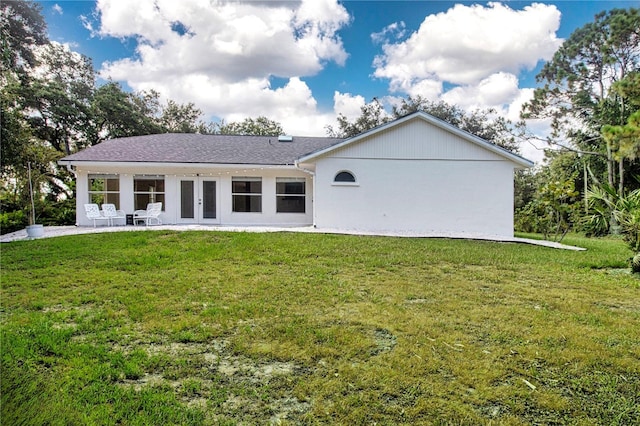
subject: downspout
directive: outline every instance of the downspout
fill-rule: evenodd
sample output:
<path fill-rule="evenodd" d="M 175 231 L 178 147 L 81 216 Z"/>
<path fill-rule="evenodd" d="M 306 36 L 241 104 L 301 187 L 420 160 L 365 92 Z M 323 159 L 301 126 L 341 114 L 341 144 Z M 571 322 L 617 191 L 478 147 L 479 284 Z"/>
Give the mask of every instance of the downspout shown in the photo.
<path fill-rule="evenodd" d="M 315 172 L 304 168 L 300 166 L 297 160 L 294 162 L 294 166 L 299 170 L 311 176 L 312 182 L 312 215 L 313 227 L 316 228 L 316 212 L 315 203 L 316 185 Z"/>

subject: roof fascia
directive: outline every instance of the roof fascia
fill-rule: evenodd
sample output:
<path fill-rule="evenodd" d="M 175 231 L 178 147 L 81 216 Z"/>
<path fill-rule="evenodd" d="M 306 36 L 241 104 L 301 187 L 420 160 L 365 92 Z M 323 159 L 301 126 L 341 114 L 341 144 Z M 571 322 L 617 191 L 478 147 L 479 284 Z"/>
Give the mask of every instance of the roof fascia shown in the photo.
<path fill-rule="evenodd" d="M 232 164 L 218 163 L 185 163 L 163 162 L 131 162 L 89 161 L 67 160 L 59 160 L 58 164 L 66 166 L 85 167 L 107 167 L 132 168 L 196 168 L 227 169 L 232 168 L 245 169 L 249 167 L 253 168 L 274 169 L 296 169 L 295 164 L 279 165 L 258 164 L 246 163 L 248 164 L 237 163 Z"/>

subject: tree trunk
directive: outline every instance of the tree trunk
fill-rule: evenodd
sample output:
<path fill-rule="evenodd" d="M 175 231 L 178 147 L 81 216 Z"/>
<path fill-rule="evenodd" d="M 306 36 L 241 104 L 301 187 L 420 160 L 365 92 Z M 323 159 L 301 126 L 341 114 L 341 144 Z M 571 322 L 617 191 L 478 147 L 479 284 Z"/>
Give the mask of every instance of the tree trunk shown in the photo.
<path fill-rule="evenodd" d="M 625 184 L 624 177 L 624 159 L 622 158 L 621 157 L 618 163 L 618 175 L 619 173 L 618 180 L 619 181 L 618 192 L 619 196 L 622 197 L 624 196 L 624 182 Z"/>
<path fill-rule="evenodd" d="M 614 165 L 614 161 L 612 152 L 611 145 L 608 141 L 606 145 L 607 153 L 607 170 L 608 184 L 609 184 L 611 188 L 615 188 Z"/>

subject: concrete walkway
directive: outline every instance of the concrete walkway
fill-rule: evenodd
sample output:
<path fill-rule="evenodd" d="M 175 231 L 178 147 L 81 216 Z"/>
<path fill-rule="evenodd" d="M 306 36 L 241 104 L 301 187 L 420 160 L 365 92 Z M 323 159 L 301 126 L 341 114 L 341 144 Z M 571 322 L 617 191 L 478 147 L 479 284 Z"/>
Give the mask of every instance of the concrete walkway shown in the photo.
<path fill-rule="evenodd" d="M 160 230 L 181 231 L 256 232 L 262 233 L 273 232 L 298 232 L 328 234 L 359 235 L 416 238 L 444 238 L 478 240 L 513 243 L 522 243 L 567 250 L 582 251 L 586 249 L 548 241 L 522 238 L 491 235 L 442 233 L 409 233 L 385 232 L 377 233 L 358 231 L 349 231 L 329 229 L 317 229 L 312 226 L 298 227 L 274 227 L 252 226 L 243 227 L 229 226 L 182 225 L 159 225 L 155 226 L 105 226 L 91 227 L 69 226 L 53 226 L 44 228 L 44 238 L 48 238 L 69 235 L 76 235 L 96 233 L 144 231 Z M 29 239 L 25 229 L 0 236 L 0 242 L 4 243 Z"/>

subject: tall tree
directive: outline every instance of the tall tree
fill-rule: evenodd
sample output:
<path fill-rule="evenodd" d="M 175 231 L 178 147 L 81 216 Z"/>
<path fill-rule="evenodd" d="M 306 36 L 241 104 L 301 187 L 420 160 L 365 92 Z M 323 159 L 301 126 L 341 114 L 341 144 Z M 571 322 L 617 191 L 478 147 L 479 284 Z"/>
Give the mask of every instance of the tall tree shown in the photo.
<path fill-rule="evenodd" d="M 123 137 L 163 133 L 168 130 L 158 122 L 157 117 L 160 111 L 159 94 L 155 91 L 132 93 L 124 91 L 119 83 L 111 81 L 95 89 L 91 102 L 91 114 L 93 126 L 90 137 L 90 143 L 93 145 L 107 139 Z"/>
<path fill-rule="evenodd" d="M 208 133 L 206 124 L 201 119 L 203 112 L 192 103 L 180 104 L 172 100 L 168 100 L 166 104 L 163 108 L 162 113 L 159 119 L 159 124 L 170 133 Z"/>
<path fill-rule="evenodd" d="M 361 114 L 354 121 L 350 121 L 344 114 L 340 113 L 337 118 L 338 125 L 338 129 L 334 129 L 331 125 L 326 127 L 327 136 L 341 138 L 347 138 L 352 137 L 381 125 L 391 121 L 392 117 L 386 112 L 382 104 L 377 98 L 373 98 L 372 102 L 364 105 L 360 108 Z"/>
<path fill-rule="evenodd" d="M 23 157 L 25 147 L 29 142 L 33 136 L 30 127 L 25 118 L 21 107 L 20 88 L 20 84 L 16 76 L 14 75 L 7 78 L 0 88 L 0 133 L 1 137 L 0 148 L 0 175 L 5 178 L 11 175 L 15 170 L 15 165 L 21 165 L 25 163 Z"/>
<path fill-rule="evenodd" d="M 23 81 L 23 94 L 25 111 L 34 133 L 40 139 L 47 142 L 60 153 L 67 155 L 88 145 L 87 131 L 90 127 L 90 104 L 95 85 L 95 74 L 90 59 L 84 56 L 70 51 L 60 44 L 52 43 L 42 47 L 38 55 L 40 62 L 38 69 Z"/>
<path fill-rule="evenodd" d="M 5 178 L 10 174 L 16 172 L 15 166 L 22 166 L 24 162 L 23 155 L 26 147 L 32 139 L 33 135 L 23 112 L 23 94 L 21 89 L 27 70 L 32 69 L 37 65 L 36 54 L 38 47 L 48 43 L 45 20 L 41 13 L 42 6 L 37 3 L 23 0 L 15 1 L 0 1 L 0 52 L 1 56 L 0 83 L 0 160 L 1 164 L 0 173 Z"/>
<path fill-rule="evenodd" d="M 615 83 L 624 79 L 630 73 L 639 71 L 640 53 L 640 11 L 632 8 L 627 10 L 615 9 L 597 14 L 594 21 L 574 31 L 554 55 L 553 59 L 544 65 L 536 79 L 545 85 L 535 90 L 533 99 L 523 107 L 522 118 L 542 118 L 551 120 L 552 133 L 547 140 L 550 144 L 573 150 L 605 160 L 606 178 L 611 187 L 617 186 L 621 194 L 624 190 L 625 159 L 621 157 L 616 161 L 616 148 L 612 139 L 602 138 L 601 129 L 604 125 L 625 125 L 631 112 L 621 97 L 611 90 Z"/>
<path fill-rule="evenodd" d="M 46 23 L 41 13 L 42 7 L 39 3 L 21 0 L 3 0 L 0 4 L 0 43 L 2 69 L 3 73 L 9 70 L 19 71 L 26 66 L 34 67 L 37 63 L 33 48 L 48 43 Z"/>
<path fill-rule="evenodd" d="M 611 90 L 615 92 L 626 106 L 631 113 L 624 125 L 604 125 L 602 129 L 602 134 L 604 138 L 614 149 L 614 158 L 619 161 L 623 159 L 635 160 L 640 158 L 640 72 L 633 72 L 628 74 L 625 78 L 613 84 Z"/>

